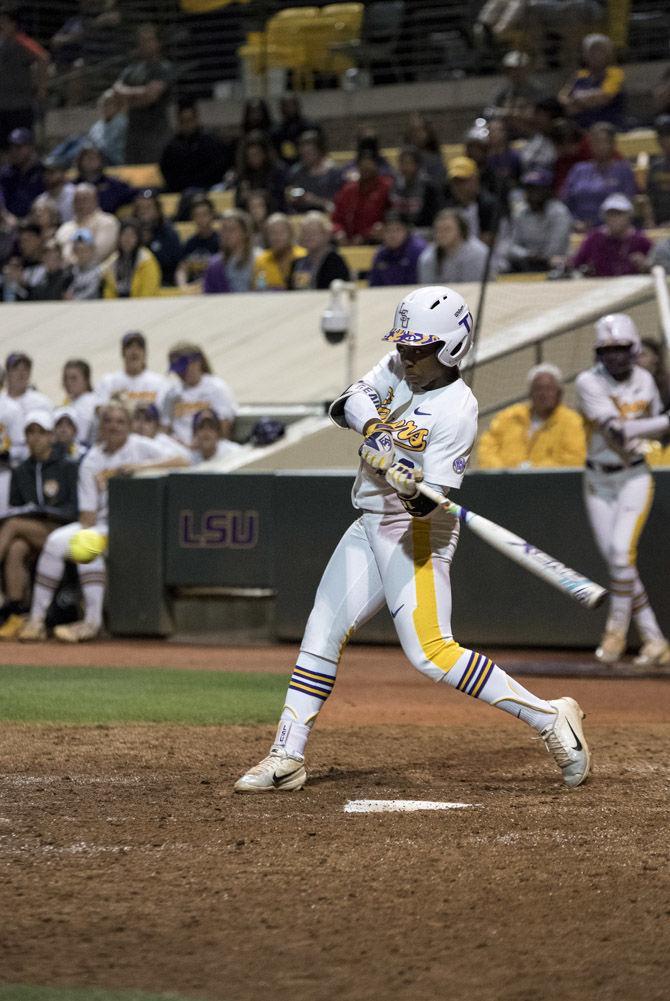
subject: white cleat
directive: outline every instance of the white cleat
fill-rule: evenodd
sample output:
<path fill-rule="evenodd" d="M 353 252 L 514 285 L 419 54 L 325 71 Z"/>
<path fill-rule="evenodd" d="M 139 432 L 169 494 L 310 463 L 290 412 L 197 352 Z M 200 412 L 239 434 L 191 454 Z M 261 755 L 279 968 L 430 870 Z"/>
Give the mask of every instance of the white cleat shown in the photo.
<path fill-rule="evenodd" d="M 634 660 L 634 664 L 639 667 L 648 667 L 665 665 L 670 664 L 670 643 L 663 637 L 651 640 L 644 643 L 638 655 Z"/>
<path fill-rule="evenodd" d="M 271 753 L 257 765 L 252 768 L 235 783 L 234 791 L 257 793 L 271 791 L 296 791 L 302 789 L 306 782 L 307 776 L 303 758 L 290 757 L 286 751 L 280 748 L 272 748 Z"/>
<path fill-rule="evenodd" d="M 71 643 L 76 643 L 90 641 L 97 638 L 100 631 L 100 627 L 94 624 L 84 621 L 80 621 L 71 624 L 55 626 L 54 633 L 55 638 L 62 642 Z"/>
<path fill-rule="evenodd" d="M 47 632 L 45 624 L 39 621 L 28 620 L 23 626 L 17 637 L 20 642 L 44 642 L 47 638 Z"/>
<path fill-rule="evenodd" d="M 602 663 L 607 664 L 613 664 L 619 662 L 625 653 L 627 642 L 627 635 L 625 631 L 612 629 L 605 632 L 598 647 L 595 652 L 596 659 Z"/>
<path fill-rule="evenodd" d="M 549 702 L 557 711 L 557 715 L 553 723 L 544 728 L 540 734 L 548 751 L 562 770 L 564 783 L 571 788 L 577 787 L 585 781 L 590 771 L 590 753 L 583 731 L 582 720 L 585 716 L 578 703 L 570 697 L 564 697 Z"/>

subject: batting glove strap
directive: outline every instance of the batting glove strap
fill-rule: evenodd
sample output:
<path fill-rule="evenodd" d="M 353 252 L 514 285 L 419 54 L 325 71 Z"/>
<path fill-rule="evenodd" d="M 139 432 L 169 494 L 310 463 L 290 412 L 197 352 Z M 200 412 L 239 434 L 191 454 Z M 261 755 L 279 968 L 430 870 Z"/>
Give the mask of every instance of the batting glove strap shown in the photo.
<path fill-rule="evenodd" d="M 414 500 L 419 494 L 418 484 L 423 480 L 423 471 L 410 458 L 400 457 L 393 462 L 388 469 L 385 476 L 387 483 L 392 487 L 402 500 Z"/>
<path fill-rule="evenodd" d="M 365 438 L 359 449 L 358 454 L 365 463 L 373 469 L 383 474 L 392 466 L 394 455 L 394 449 L 392 436 L 387 429 L 379 429 L 374 431 Z"/>

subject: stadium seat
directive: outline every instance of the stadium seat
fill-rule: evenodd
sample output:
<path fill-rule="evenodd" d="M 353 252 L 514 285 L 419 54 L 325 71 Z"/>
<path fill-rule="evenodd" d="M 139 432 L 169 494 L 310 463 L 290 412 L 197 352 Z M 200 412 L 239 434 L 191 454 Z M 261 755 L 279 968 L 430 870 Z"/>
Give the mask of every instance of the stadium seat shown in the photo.
<path fill-rule="evenodd" d="M 115 166 L 106 168 L 106 172 L 110 175 L 123 180 L 130 185 L 137 188 L 152 188 L 161 189 L 166 185 L 159 166 L 156 162 L 152 164 L 146 164 Z"/>
<path fill-rule="evenodd" d="M 278 11 L 266 24 L 266 69 L 283 69 L 292 72 L 294 89 L 303 89 L 307 86 L 314 86 L 310 68 L 309 49 L 311 36 L 310 31 L 319 15 L 319 7 L 304 7 L 302 8 L 288 8 Z"/>
<path fill-rule="evenodd" d="M 311 71 L 339 75 L 354 67 L 355 61 L 352 55 L 352 46 L 360 44 L 364 5 L 360 3 L 333 3 L 323 7 L 310 38 L 309 58 Z"/>

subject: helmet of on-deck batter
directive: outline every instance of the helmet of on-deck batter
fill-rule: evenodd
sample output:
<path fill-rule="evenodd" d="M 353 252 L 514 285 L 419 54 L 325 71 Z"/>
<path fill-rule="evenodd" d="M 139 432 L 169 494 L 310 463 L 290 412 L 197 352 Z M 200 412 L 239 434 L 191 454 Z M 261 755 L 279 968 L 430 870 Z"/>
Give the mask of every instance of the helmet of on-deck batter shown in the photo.
<path fill-rule="evenodd" d="M 428 286 L 414 290 L 401 301 L 396 309 L 393 327 L 383 340 L 419 347 L 428 344 L 443 344 L 437 353 L 438 360 L 445 366 L 455 366 L 466 354 L 472 344 L 473 321 L 469 308 L 460 294 L 445 286 Z"/>
<path fill-rule="evenodd" d="M 629 346 L 633 355 L 637 355 L 640 350 L 640 337 L 636 325 L 630 316 L 626 314 L 609 314 L 599 319 L 595 325 L 596 339 L 596 351 L 601 348 L 612 347 L 622 347 Z"/>

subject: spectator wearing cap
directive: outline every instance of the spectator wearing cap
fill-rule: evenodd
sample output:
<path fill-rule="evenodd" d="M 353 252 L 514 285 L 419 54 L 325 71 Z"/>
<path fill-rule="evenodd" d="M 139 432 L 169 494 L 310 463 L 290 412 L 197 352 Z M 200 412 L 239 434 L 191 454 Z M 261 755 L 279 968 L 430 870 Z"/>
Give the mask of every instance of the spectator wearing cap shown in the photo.
<path fill-rule="evenodd" d="M 248 213 L 235 208 L 224 211 L 219 231 L 219 240 L 220 252 L 212 257 L 207 267 L 203 280 L 203 293 L 208 294 L 231 292 L 249 292 L 252 287 L 255 261 L 260 252 L 253 245 L 252 221 Z"/>
<path fill-rule="evenodd" d="M 328 157 L 326 143 L 320 130 L 312 130 L 301 134 L 298 141 L 298 161 L 289 169 L 286 179 L 287 186 L 285 199 L 288 211 L 304 213 L 309 210 L 318 210 L 330 213 L 333 208 L 333 198 L 342 185 L 342 170 Z"/>
<path fill-rule="evenodd" d="M 541 96 L 539 85 L 531 77 L 530 57 L 523 51 L 513 50 L 507 52 L 502 59 L 501 68 L 506 78 L 506 83 L 494 96 L 489 107 L 485 111 L 485 118 L 502 118 L 506 123 L 511 141 L 526 138 L 531 134 L 531 125 L 534 106 Z"/>
<path fill-rule="evenodd" d="M 64 264 L 62 250 L 56 239 L 45 242 L 42 258 L 42 277 L 33 285 L 29 297 L 31 301 L 62 301 L 72 281 L 71 269 Z"/>
<path fill-rule="evenodd" d="M 408 221 L 412 226 L 428 230 L 443 203 L 443 194 L 438 186 L 423 169 L 421 152 L 417 147 L 406 145 L 400 149 L 398 161 L 398 175 L 395 180 L 391 193 L 392 210 Z"/>
<path fill-rule="evenodd" d="M 178 103 L 177 116 L 177 127 L 175 133 L 165 146 L 160 156 L 160 166 L 167 190 L 171 192 L 183 192 L 189 189 L 207 190 L 219 183 L 228 170 L 233 167 L 234 156 L 230 146 L 225 144 L 217 137 L 203 128 L 197 104 L 191 99 L 183 99 Z"/>
<path fill-rule="evenodd" d="M 211 259 L 219 251 L 219 239 L 215 224 L 217 216 L 212 201 L 205 196 L 200 195 L 193 199 L 191 206 L 191 220 L 195 227 L 195 233 L 185 241 L 180 262 L 175 273 L 175 280 L 178 287 L 183 288 L 194 287 L 194 290 L 200 291 L 200 283 Z"/>
<path fill-rule="evenodd" d="M 447 207 L 456 208 L 465 219 L 468 224 L 469 233 L 487 243 L 491 243 L 494 237 L 501 208 L 493 195 L 480 185 L 479 172 L 475 161 L 466 156 L 457 156 L 450 159 L 447 166 L 448 180 Z"/>
<path fill-rule="evenodd" d="M 489 427 L 480 437 L 478 452 L 478 463 L 481 469 L 546 468 L 559 467 L 582 467 L 585 461 L 586 449 L 584 425 L 580 415 L 563 404 L 563 375 L 556 366 L 547 363 L 535 366 L 528 373 L 529 400 L 503 409 L 493 419 Z"/>
<path fill-rule="evenodd" d="M 257 255 L 254 263 L 253 286 L 256 291 L 278 291 L 288 289 L 291 276 L 295 261 L 306 255 L 306 249 L 295 242 L 292 225 L 289 217 L 282 213 L 275 213 L 268 218 L 265 227 L 268 248 Z"/>
<path fill-rule="evenodd" d="M 292 289 L 329 289 L 333 279 L 351 280 L 351 276 L 346 262 L 333 245 L 333 229 L 331 221 L 325 213 L 310 211 L 303 217 L 300 229 L 300 242 L 306 251 L 306 255 L 294 260 L 288 286 Z"/>
<path fill-rule="evenodd" d="M 646 191 L 651 207 L 653 221 L 655 225 L 660 226 L 670 224 L 670 114 L 658 117 L 655 123 L 656 136 L 661 150 L 661 154 L 652 158 L 649 167 Z"/>
<path fill-rule="evenodd" d="M 54 408 L 52 401 L 44 394 L 38 391 L 31 383 L 31 379 L 33 363 L 31 358 L 23 352 L 11 352 L 5 360 L 6 383 L 1 395 L 5 395 L 19 405 L 21 410 L 24 415 L 33 410 L 38 410 L 51 412 Z"/>
<path fill-rule="evenodd" d="M 182 245 L 176 229 L 165 219 L 159 196 L 150 189 L 145 189 L 136 195 L 133 208 L 133 216 L 139 224 L 143 244 L 150 249 L 156 258 L 161 269 L 162 282 L 163 286 L 173 286 L 175 282 L 175 271 L 182 257 Z"/>
<path fill-rule="evenodd" d="M 382 234 L 382 244 L 375 253 L 368 279 L 369 287 L 375 287 L 416 284 L 418 263 L 420 257 L 426 247 L 426 241 L 414 232 L 410 223 L 398 213 L 392 211 L 386 214 Z"/>
<path fill-rule="evenodd" d="M 647 260 L 653 245 L 644 233 L 634 227 L 632 223 L 634 208 L 629 199 L 620 192 L 607 197 L 601 207 L 601 215 L 604 221 L 604 225 L 593 230 L 585 237 L 577 252 L 569 262 L 569 267 L 590 277 L 615 277 L 643 272 L 647 266 Z"/>
<path fill-rule="evenodd" d="M 9 145 L 8 162 L 0 170 L 0 187 L 7 212 L 20 220 L 27 216 L 34 201 L 44 190 L 44 176 L 43 167 L 38 157 L 32 132 L 26 128 L 16 128 L 9 135 Z"/>
<path fill-rule="evenodd" d="M 610 194 L 621 193 L 631 200 L 635 198 L 637 189 L 632 168 L 628 161 L 617 156 L 616 147 L 616 131 L 610 123 L 598 122 L 589 129 L 589 135 L 592 157 L 589 161 L 578 163 L 570 169 L 560 196 L 575 219 L 583 228 L 596 225 L 599 219 L 601 205 Z"/>
<path fill-rule="evenodd" d="M 524 206 L 512 221 L 510 243 L 506 254 L 507 270 L 518 272 L 545 271 L 563 266 L 569 248 L 572 218 L 566 206 L 552 195 L 552 175 L 548 170 L 537 169 L 524 174 L 522 179 L 525 201 Z"/>
<path fill-rule="evenodd" d="M 36 198 L 31 207 L 31 214 L 47 204 L 57 212 L 60 222 L 70 221 L 74 216 L 73 204 L 74 192 L 75 188 L 74 184 L 66 179 L 66 168 L 63 162 L 58 160 L 49 158 L 43 163 L 43 177 L 44 191 Z"/>
<path fill-rule="evenodd" d="M 594 33 L 583 38 L 582 49 L 584 65 L 562 88 L 558 96 L 567 117 L 571 118 L 583 128 L 588 128 L 596 123 L 607 122 L 616 130 L 624 127 L 624 71 L 614 63 L 614 48 L 610 38 L 606 35 Z"/>
<path fill-rule="evenodd" d="M 96 249 L 92 232 L 87 228 L 81 228 L 76 230 L 73 236 L 71 247 L 71 256 L 74 262 L 70 269 L 71 280 L 64 293 L 64 299 L 74 301 L 92 300 L 101 298 L 102 282 L 102 270 L 100 264 L 96 263 Z"/>
<path fill-rule="evenodd" d="M 163 416 L 166 398 L 172 384 L 167 377 L 148 369 L 147 364 L 147 346 L 145 336 L 140 331 L 128 331 L 121 339 L 121 354 L 124 367 L 116 372 L 103 375 L 97 384 L 95 390 L 98 406 L 103 406 L 116 399 L 132 410 L 137 404 L 155 404 Z"/>
<path fill-rule="evenodd" d="M 127 106 L 128 124 L 125 154 L 125 162 L 133 164 L 157 162 L 170 136 L 170 127 L 168 111 L 175 72 L 173 64 L 162 58 L 161 43 L 156 25 L 146 23 L 137 29 L 138 59 L 127 66 L 112 88 Z"/>
<path fill-rule="evenodd" d="M 390 197 L 393 181 L 391 177 L 381 174 L 377 160 L 371 153 L 363 151 L 357 156 L 358 179 L 346 182 L 335 195 L 332 218 L 337 239 L 348 244 L 360 244 L 378 242 L 381 236 L 383 220 L 391 204 Z"/>
<path fill-rule="evenodd" d="M 13 470 L 11 477 L 9 503 L 15 514 L 4 521 L 0 529 L 0 561 L 3 565 L 5 602 L 0 609 L 0 640 L 15 640 L 24 626 L 30 606 L 32 569 L 50 533 L 55 529 L 77 519 L 77 466 L 67 459 L 62 448 L 55 442 L 53 413 L 46 410 L 30 410 L 25 416 L 24 431 L 29 456 Z"/>
<path fill-rule="evenodd" d="M 132 420 L 132 429 L 133 433 L 149 438 L 163 451 L 165 458 L 181 457 L 191 464 L 192 458 L 190 450 L 171 436 L 166 434 L 161 427 L 161 416 L 157 406 L 153 403 L 148 404 L 138 404 L 133 411 Z"/>
<path fill-rule="evenodd" d="M 487 246 L 478 238 L 470 236 L 467 221 L 456 209 L 444 209 L 437 216 L 433 225 L 433 241 L 423 250 L 418 263 L 418 282 L 423 285 L 448 284 L 463 282 L 480 282 L 484 276 L 488 252 Z M 495 278 L 495 268 L 490 275 Z"/>
<path fill-rule="evenodd" d="M 115 249 L 120 226 L 119 220 L 114 216 L 99 209 L 96 187 L 86 182 L 76 185 L 73 201 L 74 219 L 62 224 L 57 231 L 56 238 L 63 248 L 64 256 L 67 263 L 75 263 L 72 245 L 75 233 L 82 229 L 89 230 L 93 238 L 95 250 L 95 262 L 100 263 L 106 260 Z"/>
<path fill-rule="evenodd" d="M 96 147 L 87 143 L 78 153 L 75 164 L 77 172 L 75 183 L 80 184 L 85 183 L 93 185 L 97 194 L 99 208 L 105 213 L 116 214 L 120 208 L 133 202 L 137 190 L 121 179 L 108 174 L 105 169 L 105 161 L 102 152 Z"/>
<path fill-rule="evenodd" d="M 103 298 L 135 298 L 155 296 L 159 294 L 161 279 L 160 267 L 152 252 L 141 244 L 141 232 L 138 223 L 132 219 L 125 219 L 121 224 L 115 253 L 102 265 Z"/>
<path fill-rule="evenodd" d="M 191 455 L 194 464 L 227 461 L 234 459 L 239 459 L 242 451 L 242 446 L 235 442 L 221 438 L 220 431 L 221 424 L 215 411 L 206 408 L 193 415 L 193 437 Z"/>
<path fill-rule="evenodd" d="M 93 391 L 92 382 L 91 368 L 88 362 L 82 359 L 69 359 L 64 364 L 62 374 L 62 385 L 66 395 L 64 403 L 67 409 L 75 414 L 77 427 L 77 440 L 85 447 L 89 447 L 95 439 L 95 415 L 98 399 Z"/>
<path fill-rule="evenodd" d="M 171 388 L 166 405 L 167 421 L 173 435 L 189 448 L 192 444 L 194 415 L 205 409 L 212 409 L 220 421 L 221 438 L 230 438 L 237 410 L 237 406 L 231 390 L 223 380 L 213 374 L 208 360 L 200 345 L 183 341 L 175 344 L 169 351 L 169 370 L 179 378 L 179 385 Z"/>
<path fill-rule="evenodd" d="M 6 150 L 9 133 L 18 128 L 30 129 L 33 124 L 36 104 L 42 104 L 46 99 L 46 92 L 49 55 L 36 41 L 21 31 L 16 7 L 9 3 L 0 12 L 0 150 Z"/>

